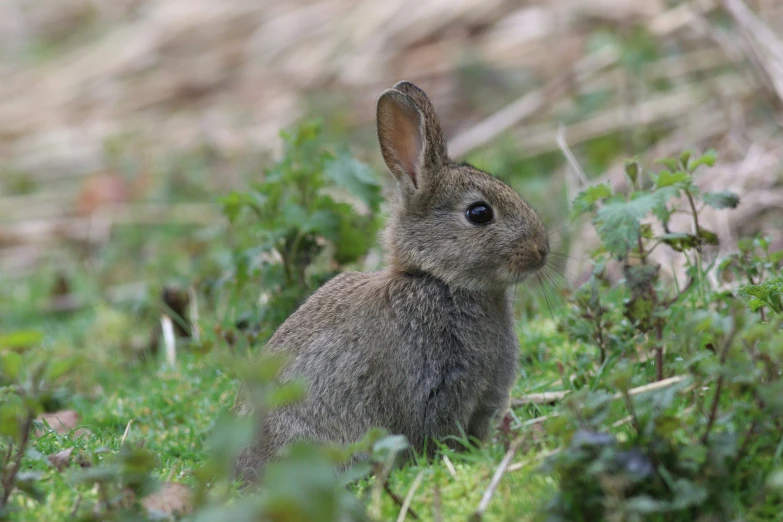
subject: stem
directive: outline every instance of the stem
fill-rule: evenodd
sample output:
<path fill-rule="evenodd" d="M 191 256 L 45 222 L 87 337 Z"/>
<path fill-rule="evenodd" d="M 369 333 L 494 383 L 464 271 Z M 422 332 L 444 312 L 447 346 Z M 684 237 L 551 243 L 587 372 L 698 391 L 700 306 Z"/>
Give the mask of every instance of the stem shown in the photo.
<path fill-rule="evenodd" d="M 695 278 L 691 277 L 688 281 L 686 285 L 677 295 L 670 299 L 664 302 L 664 307 L 668 307 L 672 305 L 692 287 L 695 281 Z"/>
<path fill-rule="evenodd" d="M 288 258 L 287 251 L 284 247 L 278 250 L 278 251 L 281 256 L 283 262 L 282 264 L 283 266 L 285 282 L 287 286 L 290 286 L 292 278 L 291 273 L 290 262 Z"/>
<path fill-rule="evenodd" d="M 723 383 L 724 376 L 720 375 L 717 382 L 715 394 L 712 402 L 707 425 L 705 432 L 701 439 L 702 444 L 706 444 L 716 419 L 720 395 Z"/>
<path fill-rule="evenodd" d="M 634 427 L 637 432 L 637 434 L 641 435 L 643 430 L 641 425 L 636 414 L 630 395 L 627 390 L 623 390 L 622 395 L 627 408 L 631 417 L 632 423 Z"/>
<path fill-rule="evenodd" d="M 3 488 L 2 498 L 0 498 L 0 509 L 6 506 L 15 485 L 15 480 L 21 466 L 21 462 L 24 456 L 27 444 L 28 444 L 33 421 L 33 416 L 32 412 L 28 410 L 27 415 L 21 427 L 20 441 L 12 464 L 6 475 L 3 478 L 2 484 Z M 13 442 L 9 446 L 6 462 L 10 459 Z"/>
<path fill-rule="evenodd" d="M 663 240 L 659 240 L 651 246 L 647 251 L 648 256 L 653 250 L 654 252 L 655 248 L 662 244 L 663 244 Z"/>
<path fill-rule="evenodd" d="M 643 264 L 647 264 L 647 255 L 645 252 L 641 235 L 641 232 L 637 237 L 638 247 L 640 255 L 641 263 Z"/>
<path fill-rule="evenodd" d="M 694 200 L 691 193 L 685 189 L 685 192 L 691 208 L 694 221 L 694 225 L 696 233 L 696 235 L 700 237 L 700 228 L 698 218 L 698 213 L 695 206 Z"/>
<path fill-rule="evenodd" d="M 724 375 L 722 372 L 718 378 L 714 397 L 710 409 L 707 426 L 701 440 L 702 444 L 706 444 L 717 417 L 720 396 L 724 380 Z M 736 324 L 732 329 L 722 348 L 720 355 L 720 362 L 721 370 L 725 363 L 730 347 L 737 332 Z"/>
<path fill-rule="evenodd" d="M 748 430 L 739 449 L 735 458 L 735 463 L 739 463 L 743 456 L 752 437 L 753 433 L 757 427 L 758 421 L 754 420 Z"/>
<path fill-rule="evenodd" d="M 657 320 L 656 329 L 656 341 L 657 346 L 655 348 L 656 377 L 656 380 L 659 381 L 663 380 L 664 372 L 663 368 L 664 360 L 663 355 L 662 338 L 662 334 L 663 328 L 661 322 Z"/>
<path fill-rule="evenodd" d="M 388 484 L 388 481 L 385 481 L 383 486 L 385 491 L 400 508 L 402 509 L 404 502 L 397 494 L 393 492 Z M 418 516 L 412 508 L 408 507 L 407 512 L 414 520 L 419 520 Z"/>

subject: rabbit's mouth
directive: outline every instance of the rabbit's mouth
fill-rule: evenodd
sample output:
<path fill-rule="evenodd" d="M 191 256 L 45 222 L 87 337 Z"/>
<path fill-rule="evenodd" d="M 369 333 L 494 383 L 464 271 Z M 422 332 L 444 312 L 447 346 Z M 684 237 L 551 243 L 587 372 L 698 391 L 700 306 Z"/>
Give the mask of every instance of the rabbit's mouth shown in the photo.
<path fill-rule="evenodd" d="M 534 274 L 543 268 L 547 263 L 549 255 L 549 242 L 545 239 L 537 242 L 532 240 L 523 242 L 510 258 L 508 268 L 514 279 L 520 281 Z"/>

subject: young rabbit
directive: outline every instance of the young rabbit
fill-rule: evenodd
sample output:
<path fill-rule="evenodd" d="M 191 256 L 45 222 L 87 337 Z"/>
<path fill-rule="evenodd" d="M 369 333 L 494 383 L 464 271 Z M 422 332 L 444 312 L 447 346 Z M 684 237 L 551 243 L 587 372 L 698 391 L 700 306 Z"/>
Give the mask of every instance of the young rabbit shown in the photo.
<path fill-rule="evenodd" d="M 383 159 L 395 178 L 397 189 L 384 237 L 389 267 L 377 273 L 342 273 L 323 286 L 281 325 L 264 349 L 289 354 L 289 360 L 280 377 L 281 383 L 300 376 L 310 384 L 304 401 L 268 413 L 256 441 L 241 452 L 235 464 L 238 475 L 250 479 L 282 446 L 299 439 L 328 443 L 356 442 L 373 426 L 406 436 L 414 450 L 433 449 L 432 440 L 464 434 L 482 441 L 488 438 L 495 413 L 504 412 L 517 371 L 519 342 L 514 332 L 509 288 L 545 265 L 549 251 L 548 236 L 537 214 L 507 185 L 479 169 L 450 161 L 443 132 L 431 102 L 422 90 L 408 82 L 401 82 L 381 94 L 377 102 L 377 132 Z M 252 401 L 241 389 L 233 410 L 242 416 L 253 411 Z"/>

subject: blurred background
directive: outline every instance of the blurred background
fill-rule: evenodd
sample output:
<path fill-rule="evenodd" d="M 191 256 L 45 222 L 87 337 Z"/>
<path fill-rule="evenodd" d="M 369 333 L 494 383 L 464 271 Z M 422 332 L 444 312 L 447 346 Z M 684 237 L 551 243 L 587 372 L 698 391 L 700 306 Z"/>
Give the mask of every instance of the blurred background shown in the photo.
<path fill-rule="evenodd" d="M 647 168 L 654 159 L 686 150 L 717 150 L 718 165 L 698 179 L 705 188 L 733 190 L 743 197 L 738 212 L 704 212 L 705 225 L 722 238 L 722 249 L 730 249 L 738 233 L 767 232 L 780 244 L 783 221 L 783 3 L 779 0 L 561 0 L 539 1 L 479 0 L 288 0 L 3 0 L 0 6 L 0 298 L 11 308 L 44 306 L 51 295 L 103 295 L 119 301 L 147 291 L 150 281 L 187 280 L 204 269 L 196 264 L 219 240 L 223 218 L 216 197 L 261 179 L 264 166 L 281 154 L 279 132 L 306 118 L 321 117 L 327 146 L 346 146 L 386 181 L 374 130 L 374 103 L 379 93 L 403 78 L 418 84 L 429 94 L 442 117 L 452 155 L 495 173 L 516 187 L 564 237 L 560 247 L 572 253 L 562 273 L 573 280 L 585 276 L 581 253 L 594 241 L 588 230 L 568 221 L 569 201 L 587 181 L 606 180 L 623 185 L 623 160 L 637 154 Z M 666 271 L 665 251 L 657 250 Z"/>

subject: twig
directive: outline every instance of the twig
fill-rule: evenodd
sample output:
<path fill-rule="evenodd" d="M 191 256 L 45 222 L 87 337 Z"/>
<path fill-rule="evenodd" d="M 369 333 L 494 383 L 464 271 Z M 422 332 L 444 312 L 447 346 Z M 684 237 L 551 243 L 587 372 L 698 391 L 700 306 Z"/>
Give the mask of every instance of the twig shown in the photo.
<path fill-rule="evenodd" d="M 471 518 L 474 521 L 480 521 L 490 502 L 497 488 L 511 461 L 524 440 L 527 438 L 524 434 L 515 439 L 499 465 L 495 471 L 489 486 L 483 495 L 477 509 Z"/>
<path fill-rule="evenodd" d="M 126 426 L 125 430 L 121 438 L 121 444 L 124 444 L 130 432 L 133 421 L 133 419 L 131 419 Z"/>
<path fill-rule="evenodd" d="M 509 473 L 517 471 L 536 462 L 543 460 L 553 455 L 557 454 L 561 450 L 557 449 L 552 450 L 547 450 L 538 454 L 534 458 L 512 464 L 507 468 Z"/>
<path fill-rule="evenodd" d="M 518 406 L 529 404 L 552 404 L 564 398 L 569 392 L 567 391 L 561 391 L 551 391 L 527 394 L 519 398 L 512 401 L 513 405 Z"/>
<path fill-rule="evenodd" d="M 634 388 L 628 390 L 628 395 L 633 396 L 647 392 L 653 391 L 670 386 L 681 382 L 686 376 L 674 376 L 672 377 Z M 553 413 L 522 422 L 522 426 L 526 426 L 541 423 L 557 415 Z M 563 399 L 570 391 L 552 391 L 534 395 L 547 395 L 553 398 Z M 532 402 L 523 397 L 512 401 L 512 406 L 519 406 L 528 404 Z M 623 398 L 623 394 L 619 392 L 613 396 L 613 400 Z"/>
<path fill-rule="evenodd" d="M 577 177 L 581 183 L 583 188 L 589 184 L 589 180 L 573 154 L 565 138 L 565 128 L 561 123 L 558 128 L 557 139 L 557 143 L 561 151 Z"/>
<path fill-rule="evenodd" d="M 406 514 L 410 511 L 412 517 L 418 520 L 418 516 L 415 515 L 413 511 L 410 507 L 411 502 L 416 490 L 420 484 L 424 474 L 424 469 L 418 473 L 413 482 L 405 498 L 397 519 L 397 522 L 402 522 L 405 520 Z"/>
<path fill-rule="evenodd" d="M 172 321 L 168 315 L 164 314 L 161 317 L 161 325 L 165 347 L 166 359 L 169 365 L 174 366 L 176 363 L 176 341 Z"/>
<path fill-rule="evenodd" d="M 433 491 L 433 522 L 442 522 L 442 504 L 440 490 L 439 486 L 435 483 Z"/>
<path fill-rule="evenodd" d="M 404 505 L 404 501 L 393 491 L 391 489 L 387 481 L 384 481 L 383 488 L 384 490 L 401 509 Z M 419 520 L 418 516 L 412 509 L 408 509 L 412 518 Z"/>
<path fill-rule="evenodd" d="M 71 514 L 69 518 L 73 520 L 76 516 L 81 503 L 83 497 L 83 493 L 80 493 L 77 498 L 74 505 L 73 509 L 71 510 Z"/>
<path fill-rule="evenodd" d="M 530 419 L 521 423 L 521 427 L 526 427 L 531 426 L 542 423 L 552 418 L 560 416 L 556 411 L 552 413 L 531 419 Z M 513 406 L 513 401 L 512 404 Z"/>
<path fill-rule="evenodd" d="M 443 459 L 446 467 L 450 474 L 455 480 L 457 479 L 457 475 L 456 470 L 447 455 L 443 455 Z"/>

